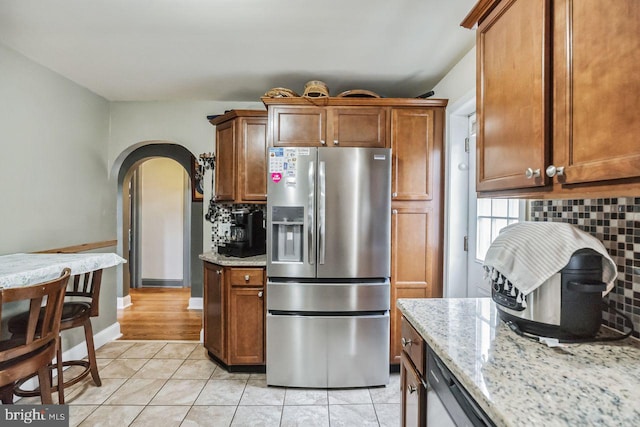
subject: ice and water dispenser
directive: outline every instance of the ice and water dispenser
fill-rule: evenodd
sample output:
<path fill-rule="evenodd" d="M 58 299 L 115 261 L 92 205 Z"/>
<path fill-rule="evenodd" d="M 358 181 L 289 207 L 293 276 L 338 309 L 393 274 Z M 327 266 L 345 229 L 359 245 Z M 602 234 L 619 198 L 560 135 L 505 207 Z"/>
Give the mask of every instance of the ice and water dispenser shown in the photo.
<path fill-rule="evenodd" d="M 303 236 L 304 228 L 304 206 L 273 206 L 271 214 L 272 238 L 271 242 L 272 246 L 271 250 L 272 258 L 271 262 L 303 262 L 303 248 L 304 240 Z"/>

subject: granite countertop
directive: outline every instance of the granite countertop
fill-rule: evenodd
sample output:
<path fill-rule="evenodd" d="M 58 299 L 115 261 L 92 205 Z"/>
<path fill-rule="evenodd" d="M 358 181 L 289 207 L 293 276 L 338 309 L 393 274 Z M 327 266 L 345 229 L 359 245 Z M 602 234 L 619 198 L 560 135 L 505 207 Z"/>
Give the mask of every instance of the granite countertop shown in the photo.
<path fill-rule="evenodd" d="M 552 348 L 515 334 L 499 319 L 495 305 L 489 298 L 466 298 L 462 299 L 399 299 L 396 304 L 400 310 L 494 422 L 497 426 L 584 426 L 588 425 L 607 426 L 623 426 L 640 425 L 640 343 L 632 338 L 608 343 L 573 344 Z"/>
<path fill-rule="evenodd" d="M 242 258 L 223 255 L 213 252 L 207 252 L 198 256 L 201 260 L 223 266 L 240 267 L 262 267 L 266 266 L 266 254 Z"/>

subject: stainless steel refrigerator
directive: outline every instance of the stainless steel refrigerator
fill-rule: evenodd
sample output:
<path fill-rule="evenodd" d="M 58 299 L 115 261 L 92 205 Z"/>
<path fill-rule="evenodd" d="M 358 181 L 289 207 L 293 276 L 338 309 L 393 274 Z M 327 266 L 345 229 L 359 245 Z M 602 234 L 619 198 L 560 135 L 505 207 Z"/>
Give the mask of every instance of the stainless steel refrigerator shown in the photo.
<path fill-rule="evenodd" d="M 268 385 L 303 387 L 362 387 L 388 384 L 389 378 L 390 240 L 391 214 L 391 154 L 389 149 L 367 148 L 270 148 L 268 154 L 267 251 L 267 308 L 266 371 Z"/>

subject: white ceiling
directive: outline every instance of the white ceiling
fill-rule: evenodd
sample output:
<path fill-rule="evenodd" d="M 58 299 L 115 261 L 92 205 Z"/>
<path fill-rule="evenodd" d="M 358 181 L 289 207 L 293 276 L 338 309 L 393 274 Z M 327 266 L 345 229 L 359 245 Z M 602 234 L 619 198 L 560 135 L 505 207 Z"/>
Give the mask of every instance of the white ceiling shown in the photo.
<path fill-rule="evenodd" d="M 141 100 L 193 100 L 256 101 L 271 87 L 287 87 L 302 94 L 305 82 L 315 79 L 326 81 L 332 96 L 349 89 L 368 89 L 388 97 L 414 97 L 430 90 L 475 43 L 475 32 L 461 28 L 460 23 L 477 0 L 97 0 L 0 0 L 0 42 L 111 101 Z"/>

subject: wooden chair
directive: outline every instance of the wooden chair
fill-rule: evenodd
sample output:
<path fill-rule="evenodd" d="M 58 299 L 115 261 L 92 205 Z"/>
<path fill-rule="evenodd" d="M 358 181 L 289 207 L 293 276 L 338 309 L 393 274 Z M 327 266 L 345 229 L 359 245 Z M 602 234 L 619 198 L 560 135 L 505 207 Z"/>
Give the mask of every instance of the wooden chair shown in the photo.
<path fill-rule="evenodd" d="M 53 392 L 57 391 L 59 403 L 64 405 L 64 389 L 80 381 L 90 373 L 96 386 L 101 386 L 101 381 L 98 372 L 91 321 L 91 317 L 99 316 L 99 297 L 102 273 L 102 269 L 73 276 L 68 285 L 62 310 L 60 332 L 82 326 L 84 330 L 88 356 L 88 360 L 80 360 L 62 361 L 62 349 L 59 345 L 56 355 L 57 364 L 51 366 L 51 369 L 57 369 L 58 375 L 57 384 L 51 386 Z M 19 315 L 9 319 L 8 329 L 15 337 L 23 334 L 26 329 L 25 315 Z M 72 378 L 64 380 L 62 366 L 83 366 L 84 370 Z M 25 390 L 21 388 L 24 381 L 20 381 L 16 385 L 14 393 L 19 396 L 38 396 L 39 390 Z"/>
<path fill-rule="evenodd" d="M 24 301 L 29 301 L 29 310 L 26 314 L 26 325 L 25 332 L 22 336 L 0 341 L 0 397 L 3 404 L 9 404 L 13 402 L 13 387 L 14 383 L 24 378 L 33 376 L 37 374 L 40 384 L 40 394 L 42 404 L 52 404 L 52 399 L 50 383 L 49 366 L 59 345 L 59 333 L 61 321 L 61 313 L 64 300 L 65 289 L 70 276 L 70 270 L 66 267 L 58 279 L 31 286 L 4 289 L 0 289 L 0 317 L 2 313 L 2 304 L 11 302 Z"/>

